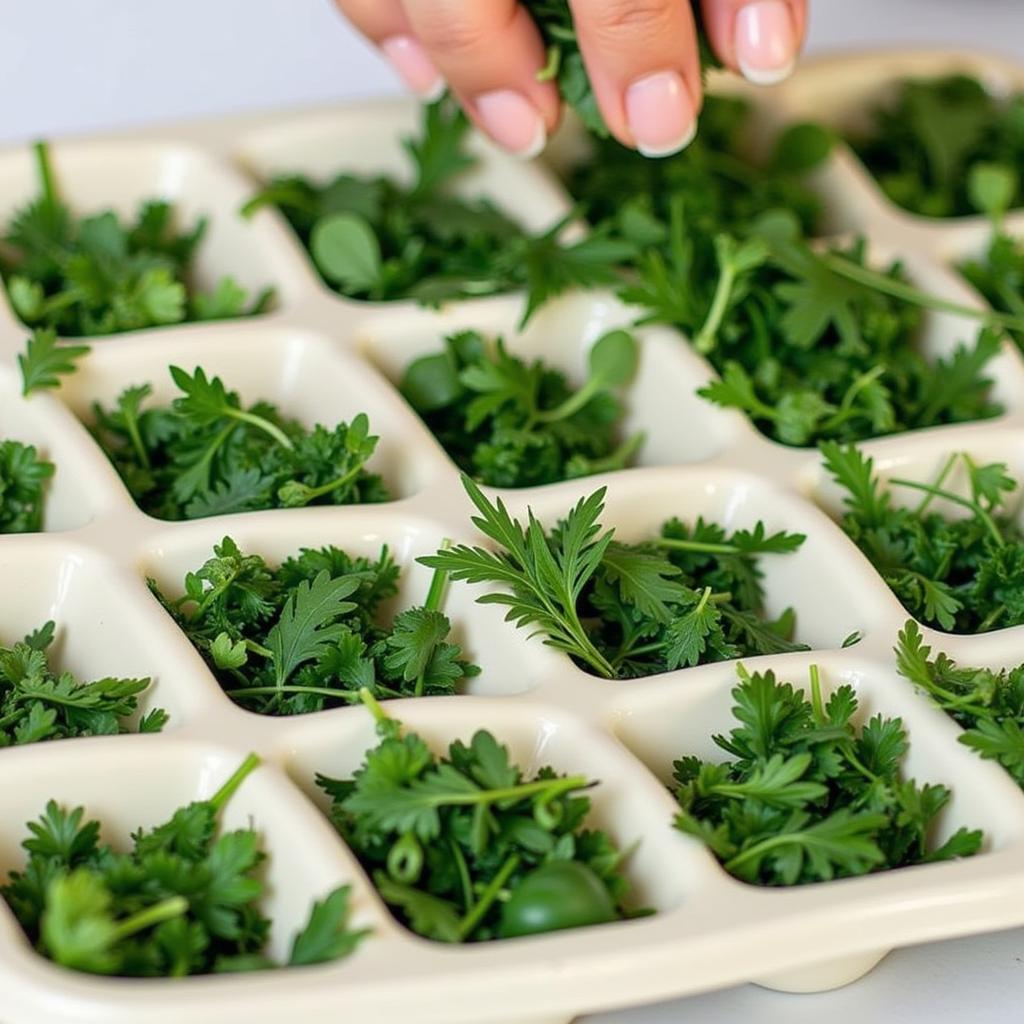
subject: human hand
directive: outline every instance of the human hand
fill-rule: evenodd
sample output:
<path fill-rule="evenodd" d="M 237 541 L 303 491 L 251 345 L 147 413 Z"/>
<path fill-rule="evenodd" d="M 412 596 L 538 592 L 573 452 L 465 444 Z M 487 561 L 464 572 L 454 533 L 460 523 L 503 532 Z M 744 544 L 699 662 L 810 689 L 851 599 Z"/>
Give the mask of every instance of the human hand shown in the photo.
<path fill-rule="evenodd" d="M 425 100 L 434 100 L 449 86 L 476 125 L 506 149 L 525 158 L 538 154 L 558 122 L 561 101 L 555 83 L 537 80 L 546 62 L 545 46 L 528 10 L 532 0 L 335 0 L 345 16 L 386 55 L 409 87 Z M 569 0 L 590 81 L 608 129 L 619 141 L 650 156 L 666 155 L 685 147 L 694 136 L 703 94 L 694 10 L 690 0 Z M 704 28 L 714 52 L 724 65 L 758 84 L 771 84 L 789 75 L 807 28 L 807 0 L 699 0 Z"/>

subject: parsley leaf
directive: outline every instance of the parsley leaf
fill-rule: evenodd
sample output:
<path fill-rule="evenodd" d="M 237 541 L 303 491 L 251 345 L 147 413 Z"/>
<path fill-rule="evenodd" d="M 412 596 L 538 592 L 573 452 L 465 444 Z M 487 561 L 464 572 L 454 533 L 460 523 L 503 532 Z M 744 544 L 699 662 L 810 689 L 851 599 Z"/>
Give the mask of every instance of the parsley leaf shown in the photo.
<path fill-rule="evenodd" d="M 89 353 L 89 346 L 59 343 L 54 329 L 39 328 L 29 337 L 24 353 L 19 353 L 18 362 L 23 382 L 23 395 L 27 396 L 34 391 L 60 388 L 60 377 L 75 372 L 79 360 Z"/>
<path fill-rule="evenodd" d="M 40 457 L 35 447 L 12 440 L 0 440 L 0 534 L 39 532 L 43 528 L 44 504 L 49 482 L 55 474 L 55 465 Z"/>

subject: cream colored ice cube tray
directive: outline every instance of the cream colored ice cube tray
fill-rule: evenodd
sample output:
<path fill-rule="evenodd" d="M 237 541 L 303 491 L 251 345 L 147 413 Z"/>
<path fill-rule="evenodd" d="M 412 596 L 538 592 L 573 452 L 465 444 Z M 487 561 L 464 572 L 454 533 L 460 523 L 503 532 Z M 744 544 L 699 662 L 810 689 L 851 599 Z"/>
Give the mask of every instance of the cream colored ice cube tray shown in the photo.
<path fill-rule="evenodd" d="M 399 138 L 416 126 L 412 104 L 393 102 L 306 113 L 240 118 L 109 139 L 56 143 L 53 157 L 64 195 L 77 209 L 133 209 L 142 198 L 166 195 L 186 217 L 212 216 L 197 268 L 204 283 L 230 272 L 246 287 L 277 286 L 276 309 L 255 319 L 133 333 L 94 341 L 92 354 L 57 394 L 20 398 L 15 358 L 27 334 L 5 303 L 0 311 L 0 435 L 36 443 L 58 466 L 42 535 L 0 538 L 0 637 L 9 642 L 51 617 L 58 622 L 60 663 L 85 677 L 150 675 L 156 680 L 144 703 L 166 707 L 172 718 L 164 734 L 66 741 L 0 751 L 0 873 L 22 865 L 24 826 L 50 798 L 86 806 L 112 836 L 162 820 L 179 804 L 211 793 L 250 749 L 265 759 L 228 806 L 225 825 L 252 821 L 265 835 L 272 953 L 282 954 L 313 900 L 341 882 L 354 886 L 356 921 L 374 931 L 353 956 L 338 964 L 248 975 L 136 981 L 92 977 L 57 968 L 34 953 L 5 905 L 0 904 L 0 1019 L 7 1024 L 335 1021 L 417 1024 L 561 1024 L 577 1014 L 677 996 L 750 980 L 795 991 L 831 988 L 862 975 L 893 947 L 1024 923 L 1024 796 L 1000 769 L 957 743 L 958 727 L 896 675 L 890 650 L 907 613 L 831 517 L 839 503 L 814 451 L 786 449 L 763 438 L 741 416 L 712 407 L 693 393 L 713 373 L 672 330 L 641 329 L 641 368 L 628 396 L 628 428 L 648 432 L 639 467 L 599 478 L 501 494 L 510 507 L 552 520 L 599 484 L 608 486 L 606 521 L 625 539 L 641 538 L 671 515 L 807 533 L 797 555 L 764 559 L 771 612 L 794 604 L 809 653 L 750 660 L 799 685 L 817 662 L 830 688 L 851 682 L 861 698 L 861 714 L 900 715 L 911 734 L 910 775 L 954 788 L 939 831 L 983 827 L 987 846 L 976 858 L 785 890 L 752 888 L 729 877 L 700 844 L 672 830 L 673 802 L 665 785 L 672 759 L 685 752 L 716 756 L 709 735 L 728 728 L 734 664 L 711 665 L 632 682 L 602 682 L 473 602 L 473 589 L 453 584 L 446 607 L 460 642 L 483 670 L 464 696 L 401 701 L 389 710 L 438 745 L 486 726 L 528 771 L 546 764 L 599 779 L 592 819 L 624 846 L 640 840 L 628 867 L 637 900 L 658 910 L 649 918 L 534 938 L 457 949 L 419 939 L 396 923 L 326 819 L 312 775 L 351 773 L 374 738 L 368 714 L 354 707 L 287 719 L 261 717 L 236 707 L 146 589 L 146 575 L 173 589 L 225 533 L 272 560 L 321 543 L 370 554 L 387 542 L 405 567 L 401 600 L 422 600 L 429 574 L 414 562 L 444 539 L 475 540 L 455 467 L 393 387 L 406 363 L 461 326 L 504 335 L 515 352 L 542 356 L 579 381 L 590 343 L 634 315 L 608 293 L 571 295 L 543 309 L 525 333 L 516 332 L 521 297 L 497 297 L 428 311 L 407 303 L 369 304 L 344 300 L 323 286 L 285 221 L 268 209 L 246 222 L 237 213 L 258 180 L 276 172 L 405 172 Z M 79 419 L 127 385 L 152 380 L 159 400 L 168 398 L 168 363 L 217 372 L 248 401 L 267 398 L 311 426 L 366 411 L 381 442 L 374 462 L 397 497 L 387 505 L 262 512 L 176 525 L 142 515 Z M 977 218 L 932 222 L 892 208 L 850 152 L 840 149 L 816 181 L 829 203 L 832 230 L 865 232 L 878 258 L 901 257 L 914 280 L 955 300 L 979 302 L 948 265 L 985 245 L 987 226 Z M 965 68 L 1001 89 L 1024 84 L 1024 70 L 975 54 L 885 53 L 812 62 L 788 85 L 764 94 L 764 127 L 795 117 L 833 117 L 851 124 L 897 77 Z M 893 436 L 866 445 L 883 472 L 931 474 L 951 450 L 1004 461 L 1024 477 L 1024 362 L 1009 343 L 993 368 L 995 392 L 1008 411 L 987 423 Z M 547 228 L 571 208 L 555 174 L 543 165 L 522 166 L 477 141 L 481 162 L 461 183 L 467 193 L 488 195 L 533 228 Z M 969 663 L 1000 665 L 1024 661 L 1024 626 L 973 638 L 923 632 L 929 641 Z M 31 159 L 24 148 L 0 154 L 0 218 L 35 193 Z M 953 316 L 929 315 L 922 343 L 930 353 L 947 352 L 977 328 Z M 553 165 L 576 145 L 570 136 L 552 150 Z M 845 651 L 840 643 L 856 629 L 864 640 Z"/>

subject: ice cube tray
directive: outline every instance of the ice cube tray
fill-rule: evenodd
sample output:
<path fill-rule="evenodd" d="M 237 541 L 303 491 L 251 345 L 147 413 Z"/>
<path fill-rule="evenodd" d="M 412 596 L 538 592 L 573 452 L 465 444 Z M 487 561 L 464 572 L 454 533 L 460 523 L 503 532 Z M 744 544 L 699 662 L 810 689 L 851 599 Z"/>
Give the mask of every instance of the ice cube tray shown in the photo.
<path fill-rule="evenodd" d="M 164 734 L 69 741 L 0 751 L 0 873 L 22 865 L 24 825 L 51 798 L 85 806 L 113 835 L 158 821 L 182 802 L 210 794 L 250 749 L 265 759 L 228 806 L 227 825 L 252 820 L 265 834 L 273 953 L 282 953 L 312 900 L 343 881 L 354 886 L 355 920 L 374 932 L 349 960 L 321 967 L 246 975 L 134 982 L 60 970 L 33 952 L 5 904 L 0 904 L 0 1018 L 7 1024 L 175 1024 L 182 1020 L 413 1022 L 424 1024 L 563 1024 L 575 1015 L 753 980 L 793 991 L 823 990 L 858 978 L 892 947 L 1024 923 L 1024 796 L 1001 770 L 957 743 L 958 727 L 896 675 L 890 649 L 907 613 L 831 517 L 838 503 L 816 453 L 772 444 L 737 415 L 714 408 L 693 394 L 713 373 L 672 330 L 642 328 L 642 364 L 628 399 L 629 426 L 649 433 L 637 468 L 599 478 L 501 494 L 512 509 L 553 519 L 597 485 L 608 485 L 607 522 L 626 538 L 640 537 L 670 515 L 805 532 L 809 539 L 797 555 L 765 561 L 771 610 L 794 604 L 800 636 L 814 652 L 751 660 L 798 684 L 815 661 L 830 688 L 851 682 L 868 714 L 903 716 L 912 739 L 908 773 L 954 787 L 942 832 L 964 824 L 985 829 L 987 848 L 973 859 L 784 890 L 757 889 L 728 877 L 702 845 L 672 830 L 673 801 L 664 785 L 673 758 L 684 752 L 713 755 L 710 733 L 727 728 L 734 665 L 711 665 L 633 682 L 602 682 L 472 602 L 473 588 L 452 586 L 447 605 L 459 641 L 484 670 L 464 696 L 399 702 L 393 713 L 437 744 L 490 727 L 527 770 L 546 764 L 596 777 L 593 819 L 624 845 L 641 840 L 628 869 L 639 900 L 658 910 L 652 918 L 462 949 L 424 941 L 399 926 L 320 811 L 312 773 L 348 774 L 372 741 L 371 719 L 357 707 L 280 720 L 235 707 L 146 589 L 145 575 L 171 588 L 226 534 L 271 559 L 324 542 L 369 554 L 386 541 L 406 568 L 403 596 L 423 595 L 429 577 L 414 561 L 444 538 L 474 540 L 455 467 L 392 386 L 405 364 L 459 326 L 504 334 L 516 352 L 540 354 L 579 380 L 588 344 L 632 314 L 610 294 L 572 295 L 545 308 L 525 333 L 516 332 L 520 297 L 496 297 L 428 311 L 403 302 L 376 305 L 343 300 L 323 286 L 286 224 L 271 210 L 244 222 L 236 213 L 258 179 L 277 171 L 403 171 L 400 137 L 417 122 L 412 103 L 388 102 L 320 112 L 246 117 L 53 146 L 55 167 L 66 196 L 77 208 L 129 207 L 159 194 L 213 218 L 197 272 L 205 280 L 230 272 L 246 287 L 278 286 L 277 308 L 253 320 L 169 328 L 96 340 L 81 370 L 56 394 L 21 399 L 14 359 L 27 334 L 5 302 L 0 308 L 0 436 L 34 442 L 59 466 L 42 535 L 0 538 L 0 635 L 8 641 L 51 616 L 58 621 L 62 665 L 84 675 L 153 675 L 147 701 L 172 713 Z M 131 382 L 153 381 L 159 398 L 170 362 L 223 374 L 245 399 L 268 398 L 309 424 L 366 411 L 382 441 L 375 462 L 398 498 L 387 505 L 262 512 L 182 524 L 160 523 L 141 514 L 78 418 Z M 817 179 L 837 231 L 863 231 L 879 257 L 899 255 L 919 283 L 965 302 L 979 302 L 947 265 L 982 246 L 988 229 L 979 218 L 932 222 L 891 207 L 850 152 L 840 149 Z M 963 68 L 1000 89 L 1024 85 L 1024 70 L 982 55 L 932 52 L 867 54 L 809 62 L 791 83 L 759 96 L 766 128 L 793 117 L 833 117 L 849 125 L 898 77 Z M 993 374 L 1007 413 L 986 423 L 894 436 L 865 445 L 882 471 L 931 473 L 952 449 L 1007 462 L 1024 474 L 1024 361 L 1008 343 Z M 518 164 L 477 140 L 481 162 L 462 187 L 487 194 L 535 229 L 555 223 L 571 206 L 549 166 Z M 1023 657 L 1024 626 L 968 638 L 923 630 L 926 640 L 971 664 L 1016 664 Z M 0 218 L 33 193 L 29 154 L 22 148 L 0 154 Z M 923 340 L 930 352 L 944 352 L 973 329 L 953 316 L 932 315 Z M 569 135 L 550 151 L 553 167 L 579 144 Z M 857 647 L 839 649 L 852 630 L 864 633 Z M 1009 222 L 1024 231 L 1024 212 Z"/>

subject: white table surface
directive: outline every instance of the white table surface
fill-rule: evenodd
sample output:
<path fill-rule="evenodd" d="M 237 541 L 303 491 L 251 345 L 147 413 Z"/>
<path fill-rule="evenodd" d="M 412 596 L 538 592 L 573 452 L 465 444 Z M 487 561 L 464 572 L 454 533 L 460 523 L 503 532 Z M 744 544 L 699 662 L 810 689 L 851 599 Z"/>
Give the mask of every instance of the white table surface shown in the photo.
<path fill-rule="evenodd" d="M 0 71 L 0 142 L 101 130 L 157 121 L 397 93 L 397 80 L 382 61 L 334 15 L 327 0 L 106 0 L 0 0 L 0 36 L 5 54 Z M 1024 929 L 896 952 L 863 980 L 836 992 L 809 996 L 781 995 L 749 986 L 657 1006 L 590 1017 L 586 1024 L 779 1024 L 873 1022 L 880 1024 L 1004 1024 L 1024 1020 Z M 1024 0 L 812 0 L 810 50 L 877 45 L 947 44 L 990 48 L 1024 59 Z"/>

